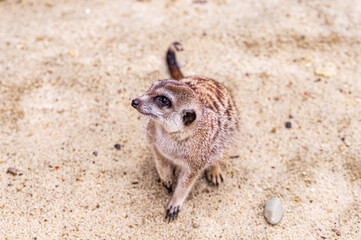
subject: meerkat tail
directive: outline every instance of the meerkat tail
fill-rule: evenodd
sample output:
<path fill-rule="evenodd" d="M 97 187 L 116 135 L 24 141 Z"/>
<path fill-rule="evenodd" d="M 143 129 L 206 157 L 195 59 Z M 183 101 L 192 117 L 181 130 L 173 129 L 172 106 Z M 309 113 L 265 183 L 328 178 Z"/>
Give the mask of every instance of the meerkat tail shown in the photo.
<path fill-rule="evenodd" d="M 177 63 L 175 51 L 181 51 L 183 50 L 182 45 L 178 42 L 174 42 L 169 48 L 166 55 L 167 64 L 172 78 L 176 80 L 179 80 L 183 78 L 183 75 Z"/>

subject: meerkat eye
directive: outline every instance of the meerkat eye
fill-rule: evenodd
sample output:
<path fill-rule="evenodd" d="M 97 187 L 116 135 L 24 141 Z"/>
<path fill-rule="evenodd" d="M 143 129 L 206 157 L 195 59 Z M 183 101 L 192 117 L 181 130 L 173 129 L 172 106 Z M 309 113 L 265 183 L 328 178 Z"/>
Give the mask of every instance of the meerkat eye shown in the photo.
<path fill-rule="evenodd" d="M 170 106 L 171 104 L 170 100 L 166 97 L 164 96 L 158 96 L 154 98 L 156 99 L 155 100 L 159 105 L 164 106 Z"/>

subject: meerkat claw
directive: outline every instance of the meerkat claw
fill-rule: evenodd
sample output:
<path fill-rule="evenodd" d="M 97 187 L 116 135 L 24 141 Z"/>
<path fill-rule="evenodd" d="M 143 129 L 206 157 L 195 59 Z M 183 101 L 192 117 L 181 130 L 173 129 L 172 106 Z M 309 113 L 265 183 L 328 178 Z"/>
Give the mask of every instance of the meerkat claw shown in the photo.
<path fill-rule="evenodd" d="M 170 194 L 172 191 L 172 184 L 173 183 L 169 182 L 168 183 L 162 182 L 162 184 L 168 191 Z"/>
<path fill-rule="evenodd" d="M 179 212 L 179 207 L 178 207 L 175 215 L 176 219 L 177 219 Z"/>
<path fill-rule="evenodd" d="M 173 207 L 172 205 L 167 209 L 165 219 L 169 218 L 168 219 L 168 223 L 175 220 L 176 219 L 177 219 L 179 212 L 180 206 L 177 207 Z"/>
<path fill-rule="evenodd" d="M 221 172 L 219 168 L 220 167 L 214 167 L 206 172 L 206 178 L 209 183 L 213 186 L 217 186 L 218 187 L 224 180 Z"/>
<path fill-rule="evenodd" d="M 167 219 L 169 215 L 170 209 L 172 206 L 169 206 L 171 207 L 167 209 L 165 219 Z"/>

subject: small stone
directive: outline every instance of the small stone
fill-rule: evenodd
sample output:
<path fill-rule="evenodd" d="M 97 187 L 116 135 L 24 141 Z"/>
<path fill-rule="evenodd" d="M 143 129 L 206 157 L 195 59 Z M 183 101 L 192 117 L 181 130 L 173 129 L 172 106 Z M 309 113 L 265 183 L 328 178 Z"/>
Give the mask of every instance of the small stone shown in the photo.
<path fill-rule="evenodd" d="M 180 69 L 181 68 L 182 68 L 186 65 L 185 62 L 180 61 L 178 65 Z"/>
<path fill-rule="evenodd" d="M 199 228 L 199 224 L 195 223 L 192 224 L 193 228 Z"/>
<path fill-rule="evenodd" d="M 19 191 L 21 191 L 24 187 L 24 185 L 20 184 L 22 185 L 17 186 L 16 190 Z"/>
<path fill-rule="evenodd" d="M 210 192 L 208 189 L 204 189 L 203 192 L 207 193 L 211 193 Z"/>
<path fill-rule="evenodd" d="M 336 65 L 330 62 L 328 62 L 323 64 L 322 64 L 318 66 L 315 70 L 315 74 L 318 76 L 325 77 L 331 77 L 337 74 L 337 69 Z"/>
<path fill-rule="evenodd" d="M 83 178 L 80 176 L 76 176 L 76 181 L 83 181 Z"/>
<path fill-rule="evenodd" d="M 264 215 L 266 219 L 269 223 L 274 225 L 279 223 L 283 216 L 284 212 L 281 202 L 279 198 L 272 198 L 265 203 Z"/>
<path fill-rule="evenodd" d="M 74 50 L 70 50 L 69 53 L 69 55 L 73 58 L 76 56 L 76 52 Z"/>
<path fill-rule="evenodd" d="M 17 176 L 18 170 L 18 169 L 11 167 L 8 168 L 6 173 L 9 173 L 15 176 L 16 174 Z"/>
<path fill-rule="evenodd" d="M 120 144 L 115 144 L 114 147 L 118 150 L 122 149 L 121 148 Z"/>
<path fill-rule="evenodd" d="M 335 233 L 337 236 L 341 236 L 341 232 L 337 229 L 333 228 L 332 231 L 335 232 Z"/>
<path fill-rule="evenodd" d="M 289 129 L 289 128 L 293 127 L 292 126 L 291 122 L 286 122 L 285 125 L 285 127 Z"/>
<path fill-rule="evenodd" d="M 193 0 L 193 2 L 199 4 L 203 4 L 207 3 L 207 0 Z"/>
<path fill-rule="evenodd" d="M 94 156 L 98 156 L 98 152 L 96 151 L 94 151 L 93 154 Z"/>

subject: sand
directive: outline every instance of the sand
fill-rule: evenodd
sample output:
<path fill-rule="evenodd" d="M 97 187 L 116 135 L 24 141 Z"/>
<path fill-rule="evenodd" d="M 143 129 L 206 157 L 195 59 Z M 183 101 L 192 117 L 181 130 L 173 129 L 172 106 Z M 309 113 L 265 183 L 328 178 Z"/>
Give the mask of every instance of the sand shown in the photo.
<path fill-rule="evenodd" d="M 0 197 L 0 239 L 361 239 L 361 2 L 356 0 L 312 1 L 262 0 L 208 0 L 205 4 L 191 1 L 129 0 L 68 1 L 1 0 L 0 5 Z M 140 95 L 158 79 L 169 78 L 164 59 L 167 48 L 172 41 L 180 41 L 185 49 L 177 56 L 185 75 L 197 74 L 213 78 L 225 84 L 231 91 L 240 110 L 241 131 L 223 166 L 225 183 L 218 188 L 210 187 L 204 178 L 199 179 L 182 208 L 178 220 L 169 224 L 164 221 L 165 208 L 171 197 L 159 182 L 149 144 L 145 141 L 144 120 L 130 105 L 130 100 Z M 278 225 L 270 226 L 263 216 L 264 202 L 273 197 L 280 197 L 286 214 Z M 18 168 L 20 175 L 15 176 L 6 173 L 8 167 Z M 291 121 L 292 128 L 285 128 L 286 121 Z M 119 143 L 120 151 L 113 147 Z"/>

